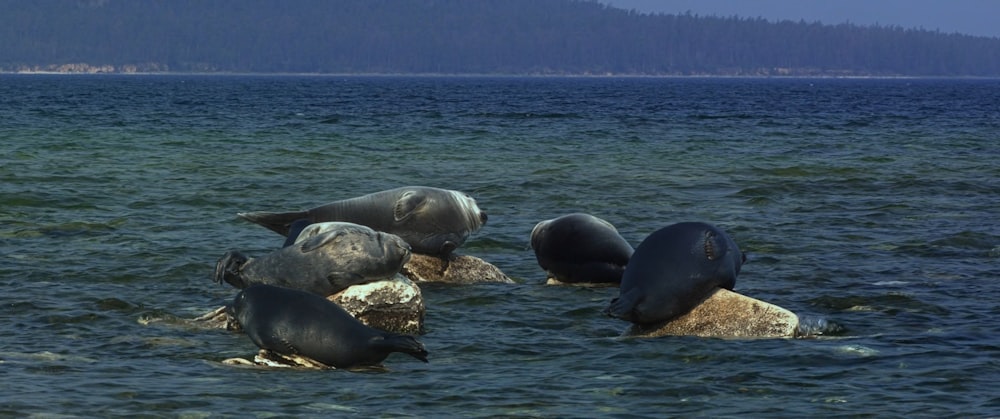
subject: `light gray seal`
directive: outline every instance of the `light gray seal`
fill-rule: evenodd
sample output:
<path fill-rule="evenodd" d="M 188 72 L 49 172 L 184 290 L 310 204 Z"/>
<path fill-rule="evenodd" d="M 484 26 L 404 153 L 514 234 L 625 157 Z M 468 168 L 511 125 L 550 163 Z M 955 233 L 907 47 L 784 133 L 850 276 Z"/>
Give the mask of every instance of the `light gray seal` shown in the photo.
<path fill-rule="evenodd" d="M 620 296 L 613 300 L 606 312 L 611 316 L 642 325 L 665 322 L 687 313 L 710 295 L 715 288 L 733 289 L 745 257 L 731 237 L 721 229 L 703 222 L 683 222 L 664 227 L 647 236 L 635 250 L 624 272 L 619 290 Z"/>
<path fill-rule="evenodd" d="M 428 353 L 423 344 L 411 336 L 382 331 L 366 326 L 334 303 L 322 297 L 302 291 L 269 285 L 255 285 L 245 289 L 236 296 L 230 308 L 230 313 L 247 336 L 260 348 L 288 356 L 303 356 L 329 366 L 342 369 L 380 364 L 393 352 L 403 352 L 426 363 Z"/>
<path fill-rule="evenodd" d="M 615 227 L 607 221 L 589 214 L 574 213 L 537 223 L 530 235 L 531 246 L 534 251 L 538 264 L 552 278 L 565 283 L 619 283 L 628 262 L 634 251 L 631 245 L 620 235 Z"/>
<path fill-rule="evenodd" d="M 306 210 L 294 212 L 247 212 L 237 214 L 241 217 L 288 237 L 291 225 L 302 220 L 312 223 L 331 221 L 342 221 L 356 223 L 399 236 L 409 244 L 414 252 L 429 255 L 446 256 L 464 243 L 472 233 L 477 231 L 486 223 L 487 214 L 480 210 L 475 200 L 466 194 L 458 191 L 418 186 L 409 186 L 374 193 L 358 197 L 336 201 Z"/>
<path fill-rule="evenodd" d="M 382 232 L 377 232 L 368 227 L 351 223 L 312 224 L 303 230 L 302 239 L 289 246 L 280 249 L 258 258 L 250 258 L 237 251 L 229 251 L 217 262 L 214 278 L 217 283 L 224 281 L 240 289 L 256 284 L 269 284 L 304 290 L 323 296 L 331 295 L 353 285 L 377 281 L 395 276 L 409 260 L 411 253 L 409 245 L 397 236 Z"/>

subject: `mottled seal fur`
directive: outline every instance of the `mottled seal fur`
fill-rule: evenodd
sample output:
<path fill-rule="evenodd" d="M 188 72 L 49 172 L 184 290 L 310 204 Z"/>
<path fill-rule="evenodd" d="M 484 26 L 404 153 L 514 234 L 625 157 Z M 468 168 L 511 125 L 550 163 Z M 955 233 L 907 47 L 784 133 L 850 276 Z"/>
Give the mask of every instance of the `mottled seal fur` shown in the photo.
<path fill-rule="evenodd" d="M 237 215 L 287 237 L 293 223 L 305 220 L 310 223 L 329 221 L 342 221 L 356 223 L 399 236 L 409 244 L 415 253 L 446 256 L 463 244 L 473 232 L 477 231 L 486 223 L 487 215 L 479 209 L 475 200 L 466 194 L 458 191 L 419 186 L 409 186 L 374 193 L 358 197 L 336 201 L 306 210 L 293 212 L 245 212 Z"/>
<path fill-rule="evenodd" d="M 286 356 L 302 356 L 336 368 L 349 368 L 381 364 L 392 352 L 406 353 L 426 363 L 428 353 L 423 344 L 411 336 L 382 331 L 366 326 L 334 303 L 314 294 L 298 290 L 268 285 L 255 285 L 245 289 L 236 296 L 231 306 L 232 316 L 236 319 L 244 333 L 259 347 Z"/>
<path fill-rule="evenodd" d="M 726 232 L 712 225 L 700 222 L 682 222 L 665 227 L 652 233 L 639 244 L 623 274 L 618 297 L 612 301 L 606 312 L 612 316 L 638 324 L 648 324 L 670 320 L 688 312 L 718 288 L 732 290 L 745 258 L 736 244 Z"/>
<path fill-rule="evenodd" d="M 304 290 L 323 296 L 331 295 L 352 285 L 366 283 L 394 277 L 409 259 L 411 254 L 409 245 L 397 236 L 382 232 L 377 232 L 368 227 L 350 223 L 336 223 L 332 225 L 312 225 L 303 230 L 302 240 L 258 258 L 250 258 L 237 251 L 227 252 L 217 263 L 214 278 L 218 283 L 224 281 L 240 289 L 256 284 L 269 284 Z"/>
<path fill-rule="evenodd" d="M 620 235 L 615 227 L 607 221 L 591 215 L 582 213 L 574 213 L 537 223 L 530 235 L 530 243 L 540 267 L 547 272 L 549 277 L 563 283 L 619 283 L 626 266 L 634 251 L 631 245 Z"/>

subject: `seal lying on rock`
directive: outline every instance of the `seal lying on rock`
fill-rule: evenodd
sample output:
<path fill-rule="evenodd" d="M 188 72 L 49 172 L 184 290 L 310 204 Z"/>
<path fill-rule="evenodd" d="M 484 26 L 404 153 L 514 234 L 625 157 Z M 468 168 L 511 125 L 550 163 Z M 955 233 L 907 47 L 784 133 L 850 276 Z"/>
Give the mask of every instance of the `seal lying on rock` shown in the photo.
<path fill-rule="evenodd" d="M 336 201 L 303 211 L 278 213 L 272 212 L 254 212 L 238 213 L 240 217 L 261 225 L 286 237 L 293 223 L 305 220 L 310 223 L 329 221 L 342 221 L 356 223 L 399 236 L 409 244 L 415 253 L 446 256 L 463 244 L 473 232 L 478 231 L 485 223 L 488 217 L 478 207 L 474 199 L 459 191 L 417 186 L 409 186 L 374 193 L 358 197 Z"/>
<path fill-rule="evenodd" d="M 331 295 L 352 285 L 393 278 L 410 258 L 410 246 L 397 236 L 373 230 L 365 226 L 348 223 L 337 223 L 333 227 L 309 236 L 293 244 L 258 258 L 250 258 L 237 251 L 229 251 L 217 262 L 214 278 L 218 283 L 224 281 L 240 289 L 256 284 L 269 284 L 304 290 L 323 296 Z"/>
<path fill-rule="evenodd" d="M 478 258 L 471 256 L 452 254 L 444 256 L 435 256 L 413 253 L 401 271 L 404 276 L 415 282 L 439 282 L 465 284 L 488 282 L 514 283 L 511 279 L 504 274 L 496 267 Z M 326 222 L 304 225 L 297 221 L 292 223 L 292 229 L 286 242 L 296 242 L 308 239 L 331 229 L 335 229 L 342 222 Z"/>
<path fill-rule="evenodd" d="M 400 273 L 392 278 L 363 284 L 353 285 L 326 298 L 335 303 L 361 322 L 366 325 L 380 330 L 406 334 L 422 334 L 426 310 L 421 288 Z M 231 317 L 231 311 L 224 306 L 187 321 L 201 327 L 239 331 L 241 326 Z"/>
<path fill-rule="evenodd" d="M 411 336 L 381 331 L 364 325 L 341 308 L 327 299 L 308 292 L 268 285 L 256 285 L 245 289 L 236 296 L 231 307 L 232 314 L 243 330 L 259 348 L 287 356 L 300 356 L 337 368 L 348 368 L 381 364 L 391 352 L 402 352 L 427 363 L 428 353 L 423 344 Z"/>
<path fill-rule="evenodd" d="M 624 272 L 620 286 L 619 297 L 613 300 L 606 312 L 611 316 L 639 324 L 649 324 L 671 320 L 688 312 L 718 288 L 732 290 L 745 258 L 743 254 L 727 233 L 712 225 L 700 222 L 684 222 L 662 228 L 651 234 L 640 243 Z"/>
<path fill-rule="evenodd" d="M 573 213 L 556 218 L 539 222 L 533 229 L 530 235 L 531 246 L 534 251 L 539 266 L 546 271 L 549 278 L 562 283 L 603 283 L 618 284 L 628 262 L 634 251 L 631 245 L 622 237 L 611 223 L 589 214 Z"/>

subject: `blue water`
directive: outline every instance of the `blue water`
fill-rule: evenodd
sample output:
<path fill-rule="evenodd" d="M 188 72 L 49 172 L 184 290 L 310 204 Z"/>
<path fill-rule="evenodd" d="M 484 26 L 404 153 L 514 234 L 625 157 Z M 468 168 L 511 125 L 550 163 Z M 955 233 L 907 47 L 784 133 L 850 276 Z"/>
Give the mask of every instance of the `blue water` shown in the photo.
<path fill-rule="evenodd" d="M 2 75 L 0 90 L 0 416 L 54 415 L 105 416 L 460 416 L 773 417 L 777 416 L 980 417 L 1000 415 L 996 381 L 1000 374 L 1000 226 L 1000 80 L 334 77 Z M 394 353 L 380 372 L 265 370 L 223 366 L 223 358 L 252 356 L 257 349 L 245 336 L 185 322 L 231 300 L 235 290 L 209 280 L 216 259 L 231 248 L 259 255 L 281 245 L 282 237 L 235 217 L 239 211 L 297 209 L 404 185 L 425 185 L 467 191 L 489 215 L 489 223 L 458 251 L 493 262 L 519 284 L 425 285 L 428 364 Z M 688 338 L 618 339 L 627 324 L 600 314 L 617 290 L 547 286 L 527 242 L 534 223 L 578 210 L 607 219 L 634 245 L 658 228 L 680 221 L 703 220 L 724 227 L 749 255 L 735 291 L 844 327 L 842 332 L 811 339 L 732 340 Z"/>

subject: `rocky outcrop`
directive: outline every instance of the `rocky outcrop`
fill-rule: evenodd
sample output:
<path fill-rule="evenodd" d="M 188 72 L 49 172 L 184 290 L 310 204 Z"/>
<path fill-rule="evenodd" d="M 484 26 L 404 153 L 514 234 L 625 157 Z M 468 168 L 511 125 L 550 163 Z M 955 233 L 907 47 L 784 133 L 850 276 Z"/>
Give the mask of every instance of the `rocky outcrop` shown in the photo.
<path fill-rule="evenodd" d="M 406 334 L 422 334 L 425 314 L 426 309 L 420 288 L 411 280 L 401 275 L 397 274 L 394 278 L 365 284 L 354 285 L 327 298 L 337 304 L 363 323 L 371 327 L 382 330 Z"/>
<path fill-rule="evenodd" d="M 772 304 L 720 288 L 685 315 L 664 323 L 645 326 L 633 324 L 623 333 L 623 337 L 697 336 L 702 337 L 733 338 L 786 338 L 795 337 L 799 322 L 798 316 L 790 311 Z"/>
<path fill-rule="evenodd" d="M 619 287 L 620 284 L 615 282 L 581 282 L 577 283 L 569 282 L 564 282 L 552 277 L 547 277 L 545 285 L 562 286 L 572 286 L 594 288 L 600 288 Z"/>

